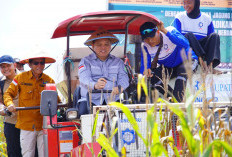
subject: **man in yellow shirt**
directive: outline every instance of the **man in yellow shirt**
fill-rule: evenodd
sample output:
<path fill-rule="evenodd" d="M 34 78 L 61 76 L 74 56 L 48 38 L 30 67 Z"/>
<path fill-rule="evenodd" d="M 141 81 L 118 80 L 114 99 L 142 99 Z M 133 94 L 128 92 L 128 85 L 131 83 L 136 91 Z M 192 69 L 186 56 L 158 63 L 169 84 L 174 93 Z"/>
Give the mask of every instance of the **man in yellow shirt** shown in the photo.
<path fill-rule="evenodd" d="M 36 56 L 38 57 L 34 57 L 21 61 L 27 63 L 31 69 L 30 71 L 23 72 L 19 74 L 15 77 L 7 90 L 4 94 L 4 102 L 10 112 L 16 112 L 16 108 L 13 102 L 13 98 L 19 94 L 19 107 L 23 107 L 40 106 L 40 101 L 41 93 L 45 88 L 46 83 L 54 83 L 54 80 L 43 72 L 46 63 L 54 63 L 55 59 L 48 57 Z M 40 115 L 40 110 L 34 110 L 26 110 L 18 111 L 18 115 L 17 120 L 16 127 L 20 129 L 20 141 L 22 152 L 23 157 L 33 157 L 35 153 L 35 146 L 37 142 L 39 157 L 44 157 L 43 144 L 43 135 L 42 126 L 43 118 L 41 114 Z"/>

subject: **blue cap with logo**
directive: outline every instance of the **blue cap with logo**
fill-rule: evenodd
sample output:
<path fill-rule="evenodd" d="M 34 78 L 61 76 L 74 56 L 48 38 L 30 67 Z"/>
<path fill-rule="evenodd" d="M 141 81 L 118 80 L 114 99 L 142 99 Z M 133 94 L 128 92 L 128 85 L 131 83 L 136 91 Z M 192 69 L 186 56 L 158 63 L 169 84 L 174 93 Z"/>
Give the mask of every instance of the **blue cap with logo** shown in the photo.
<path fill-rule="evenodd" d="M 14 59 L 10 56 L 8 55 L 4 55 L 0 57 L 0 64 L 6 63 L 9 64 L 15 63 Z"/>

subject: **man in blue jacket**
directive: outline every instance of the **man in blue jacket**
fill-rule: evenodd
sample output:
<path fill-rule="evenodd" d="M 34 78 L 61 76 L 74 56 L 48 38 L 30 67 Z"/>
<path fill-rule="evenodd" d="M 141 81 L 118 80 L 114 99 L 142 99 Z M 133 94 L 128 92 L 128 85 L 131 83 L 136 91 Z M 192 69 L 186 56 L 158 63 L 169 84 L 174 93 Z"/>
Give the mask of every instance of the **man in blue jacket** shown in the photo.
<path fill-rule="evenodd" d="M 125 66 L 122 60 L 110 54 L 110 53 L 114 47 L 112 49 L 112 45 L 116 46 L 118 42 L 118 38 L 108 31 L 102 28 L 101 28 L 91 34 L 91 35 L 84 44 L 90 48 L 93 52 L 89 56 L 82 58 L 79 64 L 78 75 L 79 75 L 81 90 L 81 99 L 77 100 L 80 103 L 78 107 L 79 111 L 79 115 L 89 114 L 89 110 L 87 105 L 87 101 L 86 95 L 89 90 L 112 90 L 112 93 L 103 93 L 105 94 L 97 93 L 91 93 L 91 101 L 92 105 L 96 105 L 97 106 L 106 104 L 111 101 L 115 101 L 119 100 L 119 96 L 120 90 L 122 91 L 126 89 L 129 85 L 129 81 L 127 73 L 125 69 Z M 119 90 L 119 86 L 121 87 Z"/>
<path fill-rule="evenodd" d="M 198 63 L 198 58 L 194 52 L 190 48 L 188 40 L 179 32 L 173 27 L 169 27 L 165 28 L 163 22 L 157 25 L 151 22 L 145 22 L 140 28 L 140 33 L 142 37 L 143 42 L 142 42 L 141 65 L 140 72 L 147 76 L 152 78 L 150 82 L 156 86 L 154 87 L 160 91 L 163 95 L 165 93 L 164 88 L 164 82 L 162 72 L 163 68 L 167 77 L 168 78 L 172 78 L 176 77 L 175 85 L 173 91 L 169 85 L 169 92 L 171 92 L 178 102 L 183 102 L 184 92 L 187 80 L 187 72 L 184 65 L 183 53 L 188 57 L 190 52 L 193 61 L 192 68 L 193 72 L 196 68 Z M 144 64 L 144 60 L 148 63 L 146 65 L 148 70 L 145 70 Z M 144 58 L 144 54 L 146 54 L 147 59 Z M 154 76 L 152 73 L 153 70 Z"/>

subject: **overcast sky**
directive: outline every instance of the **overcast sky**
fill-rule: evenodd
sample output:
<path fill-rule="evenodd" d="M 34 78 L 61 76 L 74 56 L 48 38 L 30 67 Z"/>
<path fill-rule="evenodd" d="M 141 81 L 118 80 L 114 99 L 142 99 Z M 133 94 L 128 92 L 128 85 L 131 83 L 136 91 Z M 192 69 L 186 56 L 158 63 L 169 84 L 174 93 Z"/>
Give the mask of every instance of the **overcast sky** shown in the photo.
<path fill-rule="evenodd" d="M 106 9 L 107 0 L 0 0 L 0 22 L 1 20 L 0 29 L 0 54 L 10 54 L 21 58 L 21 55 L 28 52 L 34 47 L 40 46 L 44 49 L 48 49 L 51 53 L 55 53 L 57 50 L 65 48 L 66 44 L 62 39 L 50 39 L 51 36 L 58 23 L 71 17 L 79 14 L 88 12 L 104 10 Z"/>
<path fill-rule="evenodd" d="M 106 10 L 108 0 L 0 0 L 0 56 L 7 54 L 22 59 L 26 57 L 28 53 L 32 53 L 31 51 L 38 47 L 39 48 L 47 52 L 55 58 L 60 54 L 64 52 L 66 47 L 66 42 L 64 38 L 56 39 L 50 39 L 57 25 L 61 22 L 69 18 L 80 14 L 89 12 Z M 78 41 L 80 42 L 76 42 L 76 47 L 80 46 L 84 46 L 82 41 Z"/>

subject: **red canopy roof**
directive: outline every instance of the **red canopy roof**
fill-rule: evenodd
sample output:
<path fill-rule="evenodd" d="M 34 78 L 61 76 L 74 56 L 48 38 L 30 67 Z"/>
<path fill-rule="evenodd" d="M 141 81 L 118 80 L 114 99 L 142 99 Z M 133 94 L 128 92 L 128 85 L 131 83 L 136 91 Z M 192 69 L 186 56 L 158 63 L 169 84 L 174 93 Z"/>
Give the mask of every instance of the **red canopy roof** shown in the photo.
<path fill-rule="evenodd" d="M 125 34 L 126 27 L 127 23 L 129 23 L 128 34 L 139 35 L 139 29 L 141 25 L 145 22 L 150 21 L 156 23 L 160 21 L 154 16 L 148 13 L 136 11 L 103 11 L 99 12 L 95 12 L 84 14 L 78 15 L 61 22 L 55 30 L 53 34 L 52 38 L 56 38 L 63 37 L 67 36 L 68 31 L 67 30 L 69 26 L 70 28 L 70 36 L 79 35 L 86 35 L 91 33 L 101 27 L 115 34 Z"/>

